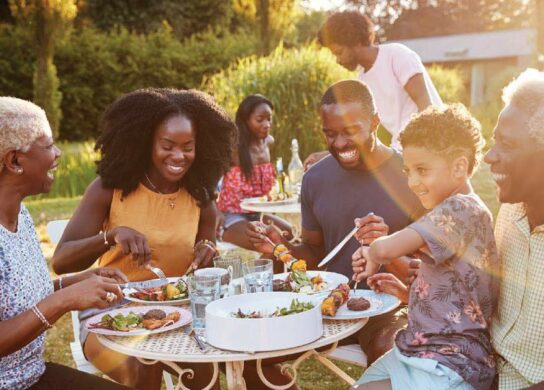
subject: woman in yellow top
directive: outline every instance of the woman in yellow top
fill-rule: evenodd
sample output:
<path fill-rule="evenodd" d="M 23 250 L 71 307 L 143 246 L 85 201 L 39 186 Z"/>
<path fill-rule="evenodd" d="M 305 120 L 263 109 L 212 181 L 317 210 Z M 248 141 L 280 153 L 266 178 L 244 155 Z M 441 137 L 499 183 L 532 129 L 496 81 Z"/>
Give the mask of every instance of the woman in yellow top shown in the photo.
<path fill-rule="evenodd" d="M 98 258 L 100 266 L 118 267 L 132 282 L 156 277 L 146 268 L 152 263 L 164 270 L 167 276 L 180 276 L 190 267 L 197 268 L 210 263 L 215 253 L 215 214 L 214 191 L 219 178 L 228 170 L 235 136 L 235 125 L 209 95 L 196 91 L 184 91 L 169 89 L 147 89 L 136 91 L 121 97 L 106 110 L 101 122 L 101 133 L 95 148 L 101 152 L 101 159 L 97 162 L 99 176 L 91 183 L 59 242 L 53 258 L 53 268 L 58 273 L 74 272 L 89 268 Z M 129 386 L 146 390 L 160 388 L 163 365 L 147 366 L 132 358 L 104 348 L 93 335 L 83 334 L 84 351 L 88 359 L 98 368 L 112 378 Z M 202 388 L 211 376 L 209 364 L 195 365 L 195 378 L 185 383 L 191 388 Z"/>

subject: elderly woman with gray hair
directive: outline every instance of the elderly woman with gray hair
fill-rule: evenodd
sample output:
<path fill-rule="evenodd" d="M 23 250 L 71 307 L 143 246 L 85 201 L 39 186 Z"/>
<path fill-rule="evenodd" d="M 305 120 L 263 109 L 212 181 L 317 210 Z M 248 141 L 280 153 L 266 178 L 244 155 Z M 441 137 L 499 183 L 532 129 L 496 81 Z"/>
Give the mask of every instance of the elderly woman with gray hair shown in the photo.
<path fill-rule="evenodd" d="M 54 144 L 50 128 L 44 111 L 33 103 L 12 97 L 0 97 L 0 293 L 0 389 L 64 389 L 74 385 L 81 389 L 122 389 L 127 387 L 61 365 L 45 362 L 43 357 L 44 343 L 44 332 L 64 314 L 71 310 L 81 310 L 89 308 L 105 308 L 117 303 L 123 298 L 118 283 L 126 280 L 125 276 L 117 270 L 104 268 L 92 270 L 51 281 L 47 265 L 41 250 L 32 219 L 22 200 L 27 196 L 48 192 L 54 179 L 53 174 L 61 153 Z"/>

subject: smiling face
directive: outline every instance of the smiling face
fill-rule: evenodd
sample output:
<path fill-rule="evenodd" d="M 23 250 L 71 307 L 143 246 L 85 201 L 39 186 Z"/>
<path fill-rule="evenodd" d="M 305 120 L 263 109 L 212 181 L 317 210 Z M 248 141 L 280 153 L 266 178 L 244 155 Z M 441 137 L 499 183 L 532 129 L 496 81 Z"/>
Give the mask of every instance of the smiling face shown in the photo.
<path fill-rule="evenodd" d="M 411 146 L 406 146 L 403 150 L 404 170 L 407 175 L 409 188 L 416 194 L 425 208 L 429 210 L 433 208 L 455 192 L 463 184 L 463 177 L 454 174 L 453 165 L 449 160 L 434 153 L 423 147 Z"/>
<path fill-rule="evenodd" d="M 353 102 L 348 103 L 339 103 L 322 105 L 320 111 L 323 129 L 329 151 L 344 169 L 366 170 L 366 166 L 364 160 L 364 156 L 373 151 L 376 143 L 375 134 L 379 121 L 377 115 L 372 116 L 365 114 L 361 103 Z"/>
<path fill-rule="evenodd" d="M 258 139 L 263 139 L 267 137 L 270 133 L 271 128 L 272 124 L 272 117 L 273 113 L 272 109 L 269 105 L 265 103 L 261 103 L 254 108 L 248 119 L 247 124 L 252 136 Z"/>
<path fill-rule="evenodd" d="M 498 189 L 498 198 L 501 203 L 512 203 L 529 202 L 541 196 L 544 191 L 544 152 L 530 136 L 527 126 L 528 117 L 525 112 L 514 105 L 508 104 L 500 114 L 494 132 L 494 144 L 487 153 L 484 159 L 486 163 L 490 164 L 492 173 Z"/>
<path fill-rule="evenodd" d="M 54 172 L 58 164 L 57 160 L 61 156 L 61 152 L 55 145 L 52 137 L 45 135 L 38 138 L 31 146 L 27 152 L 17 152 L 17 162 L 22 170 L 22 176 L 28 184 L 29 189 L 27 195 L 32 195 L 44 193 L 48 193 L 54 180 Z"/>
<path fill-rule="evenodd" d="M 195 159 L 196 153 L 196 144 L 195 131 L 192 123 L 185 115 L 176 115 L 168 118 L 161 123 L 156 130 L 154 136 L 152 150 L 152 164 L 148 172 L 148 175 L 154 185 L 162 192 L 172 192 L 177 190 L 179 182 L 190 168 Z"/>

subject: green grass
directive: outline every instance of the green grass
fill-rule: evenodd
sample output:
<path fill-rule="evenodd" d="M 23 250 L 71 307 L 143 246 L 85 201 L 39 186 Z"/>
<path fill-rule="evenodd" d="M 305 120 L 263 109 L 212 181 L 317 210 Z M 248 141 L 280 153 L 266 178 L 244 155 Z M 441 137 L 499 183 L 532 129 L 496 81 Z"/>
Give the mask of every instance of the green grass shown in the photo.
<path fill-rule="evenodd" d="M 44 225 L 51 220 L 69 218 L 77 206 L 81 198 L 64 198 L 33 200 L 25 203 L 35 221 L 40 239 L 46 258 L 50 259 L 54 249 L 47 236 Z M 73 340 L 70 315 L 66 314 L 56 323 L 54 328 L 48 332 L 46 340 L 45 356 L 47 360 L 74 367 L 68 343 Z M 302 389 L 315 390 L 340 390 L 348 387 L 326 368 L 313 359 L 309 359 L 300 366 L 298 372 L 298 384 Z M 483 163 L 472 179 L 475 190 L 488 206 L 495 217 L 499 207 L 494 184 L 487 164 Z M 339 362 L 335 362 L 353 378 L 358 378 L 364 371 L 359 367 L 350 365 Z M 222 376 L 222 388 L 225 388 L 224 376 Z"/>

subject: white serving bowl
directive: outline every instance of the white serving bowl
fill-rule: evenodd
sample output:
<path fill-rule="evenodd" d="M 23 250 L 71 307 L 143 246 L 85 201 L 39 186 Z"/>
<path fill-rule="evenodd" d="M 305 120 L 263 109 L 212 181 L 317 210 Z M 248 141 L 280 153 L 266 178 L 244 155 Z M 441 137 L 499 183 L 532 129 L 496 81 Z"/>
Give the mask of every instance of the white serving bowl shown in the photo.
<path fill-rule="evenodd" d="M 231 296 L 212 302 L 206 306 L 206 338 L 208 343 L 218 348 L 235 351 L 255 352 L 262 351 L 271 351 L 291 348 L 310 343 L 321 337 L 323 332 L 322 318 L 319 301 L 306 295 L 287 292 L 265 292 Z M 245 313 L 256 311 L 263 313 L 273 313 L 277 307 L 289 307 L 293 299 L 297 299 L 301 302 L 312 302 L 315 306 L 312 310 L 280 317 L 262 318 L 236 318 L 231 315 L 240 309 Z"/>

